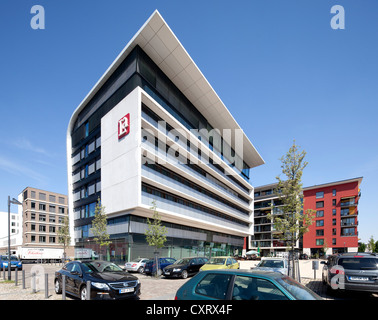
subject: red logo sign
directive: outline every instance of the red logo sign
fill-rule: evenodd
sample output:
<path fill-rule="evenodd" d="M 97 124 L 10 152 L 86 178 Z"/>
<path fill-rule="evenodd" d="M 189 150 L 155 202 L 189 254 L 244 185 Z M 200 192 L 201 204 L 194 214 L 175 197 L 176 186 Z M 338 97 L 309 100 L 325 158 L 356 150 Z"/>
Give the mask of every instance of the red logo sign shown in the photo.
<path fill-rule="evenodd" d="M 120 139 L 127 135 L 130 131 L 130 114 L 127 114 L 118 121 L 118 139 Z"/>

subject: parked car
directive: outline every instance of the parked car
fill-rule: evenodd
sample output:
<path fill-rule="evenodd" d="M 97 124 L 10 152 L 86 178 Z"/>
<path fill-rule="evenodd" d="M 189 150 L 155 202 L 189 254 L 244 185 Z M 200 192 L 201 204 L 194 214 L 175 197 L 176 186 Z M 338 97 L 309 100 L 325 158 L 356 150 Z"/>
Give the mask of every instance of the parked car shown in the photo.
<path fill-rule="evenodd" d="M 163 269 L 169 265 L 174 263 L 177 260 L 173 258 L 159 258 L 159 268 L 157 271 L 156 267 L 155 259 L 152 259 L 146 262 L 144 270 L 145 274 L 154 274 L 157 272 L 159 273 L 157 274 L 161 274 Z"/>
<path fill-rule="evenodd" d="M 233 258 L 229 256 L 220 256 L 218 257 L 211 257 L 209 261 L 204 265 L 200 268 L 200 271 L 208 270 L 221 269 L 239 269 L 240 267 L 238 261 Z"/>
<path fill-rule="evenodd" d="M 376 254 L 366 253 L 361 253 L 345 253 L 335 254 L 328 257 L 327 261 L 321 261 L 321 264 L 324 264 L 322 272 L 322 281 L 330 288 L 335 289 L 371 292 L 378 292 L 378 257 Z M 332 282 L 333 277 L 338 277 L 333 280 Z"/>
<path fill-rule="evenodd" d="M 180 277 L 184 279 L 186 279 L 189 275 L 193 275 L 199 272 L 200 268 L 208 261 L 208 258 L 204 257 L 193 257 L 189 258 L 183 258 L 176 261 L 172 264 L 168 266 L 163 269 L 163 275 L 166 277 Z"/>
<path fill-rule="evenodd" d="M 20 261 L 16 255 L 11 255 L 11 269 L 15 269 L 22 270 L 22 261 Z M 0 268 L 2 271 L 5 267 L 6 270 L 8 267 L 9 260 L 9 256 L 7 255 L 0 255 Z"/>
<path fill-rule="evenodd" d="M 138 278 L 128 273 L 118 266 L 111 262 L 95 260 L 90 260 L 86 261 L 72 261 L 63 266 L 63 268 L 55 273 L 54 283 L 55 285 L 55 291 L 58 295 L 62 293 L 62 275 L 66 275 L 65 287 L 67 293 L 85 300 L 87 293 L 87 289 L 86 285 L 87 281 L 91 281 L 90 299 L 113 299 L 136 298 L 140 295 L 141 284 Z"/>
<path fill-rule="evenodd" d="M 178 300 L 277 300 L 323 300 L 317 294 L 291 278 L 280 273 L 264 271 L 227 269 L 212 270 L 202 271 L 182 285 L 176 293 L 175 299 Z"/>
<path fill-rule="evenodd" d="M 288 273 L 288 268 L 287 259 L 283 258 L 275 257 L 263 257 L 261 261 L 254 269 L 255 270 L 271 271 L 275 272 L 279 272 L 282 274 L 287 275 Z"/>
<path fill-rule="evenodd" d="M 299 255 L 299 259 L 302 260 L 309 260 L 310 259 L 308 255 L 309 254 L 303 253 L 302 253 Z"/>
<path fill-rule="evenodd" d="M 130 272 L 136 272 L 143 273 L 146 262 L 150 260 L 151 259 L 145 258 L 138 258 L 133 261 L 125 263 L 125 270 L 126 270 Z"/>

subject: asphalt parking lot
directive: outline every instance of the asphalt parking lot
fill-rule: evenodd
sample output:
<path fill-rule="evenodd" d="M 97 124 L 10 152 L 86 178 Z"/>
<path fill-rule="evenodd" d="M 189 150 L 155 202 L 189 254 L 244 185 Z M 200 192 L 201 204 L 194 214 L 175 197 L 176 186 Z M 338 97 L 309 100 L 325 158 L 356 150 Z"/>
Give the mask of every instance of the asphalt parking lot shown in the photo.
<path fill-rule="evenodd" d="M 0 273 L 0 300 L 62 300 L 62 295 L 55 294 L 54 287 L 54 272 L 60 269 L 60 265 L 48 264 L 39 265 L 29 264 L 24 264 L 25 276 L 25 283 L 26 289 L 22 288 L 21 272 L 18 272 L 18 285 L 16 286 L 14 282 L 8 283 L 4 282 L 3 277 L 3 272 Z M 158 279 L 142 274 L 135 274 L 141 282 L 141 291 L 140 300 L 173 300 L 177 289 L 189 279 L 167 279 L 163 277 Z M 321 272 L 317 271 L 316 277 L 310 276 L 306 273 L 301 280 L 302 284 L 309 288 L 326 300 L 378 300 L 378 295 L 355 292 L 336 293 L 327 291 L 325 285 L 323 285 L 320 278 Z M 37 282 L 37 292 L 33 294 L 32 290 L 30 273 L 31 274 L 32 268 L 38 268 L 43 274 L 48 273 L 48 299 L 45 298 L 44 284 Z M 241 264 L 242 268 L 250 268 L 249 264 Z M 12 270 L 12 280 L 15 280 L 15 272 Z M 67 295 L 66 300 L 77 299 Z"/>

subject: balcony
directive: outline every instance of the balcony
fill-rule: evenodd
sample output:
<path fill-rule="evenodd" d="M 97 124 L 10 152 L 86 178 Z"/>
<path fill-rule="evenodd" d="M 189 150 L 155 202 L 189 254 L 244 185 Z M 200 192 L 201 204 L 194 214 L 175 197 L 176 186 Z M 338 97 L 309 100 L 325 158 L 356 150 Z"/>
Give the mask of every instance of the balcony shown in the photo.
<path fill-rule="evenodd" d="M 353 200 L 340 202 L 340 205 L 342 208 L 347 207 L 357 206 L 358 203 L 354 201 L 354 198 Z"/>

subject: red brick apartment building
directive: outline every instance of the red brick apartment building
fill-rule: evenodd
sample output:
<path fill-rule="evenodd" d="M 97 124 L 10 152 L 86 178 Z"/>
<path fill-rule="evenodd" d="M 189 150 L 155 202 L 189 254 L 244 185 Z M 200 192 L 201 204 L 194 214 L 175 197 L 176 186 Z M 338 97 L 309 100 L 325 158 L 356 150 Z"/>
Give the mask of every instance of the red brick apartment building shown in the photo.
<path fill-rule="evenodd" d="M 326 254 L 330 254 L 338 252 L 355 252 L 358 248 L 358 233 L 357 229 L 358 223 L 358 202 L 361 196 L 360 185 L 362 181 L 362 177 L 317 185 L 303 188 L 304 202 L 303 210 L 312 209 L 316 209 L 316 215 L 314 223 L 310 226 L 309 231 L 303 237 L 303 253 L 313 254 L 320 252 L 325 248 L 327 248 Z"/>

